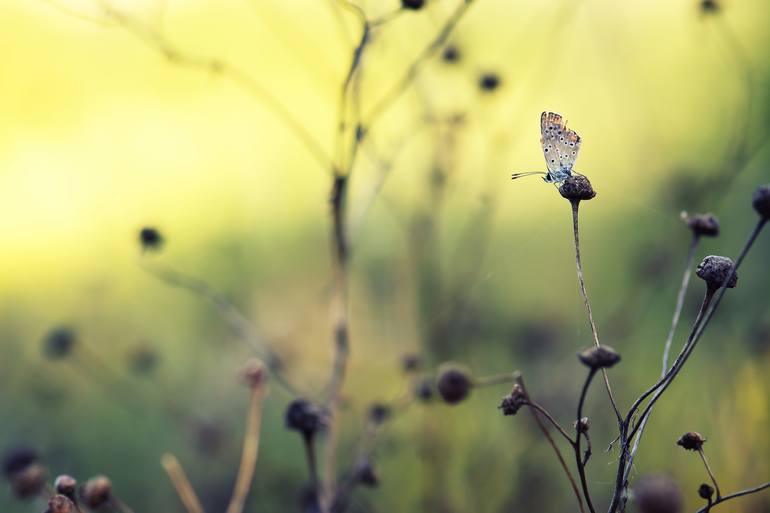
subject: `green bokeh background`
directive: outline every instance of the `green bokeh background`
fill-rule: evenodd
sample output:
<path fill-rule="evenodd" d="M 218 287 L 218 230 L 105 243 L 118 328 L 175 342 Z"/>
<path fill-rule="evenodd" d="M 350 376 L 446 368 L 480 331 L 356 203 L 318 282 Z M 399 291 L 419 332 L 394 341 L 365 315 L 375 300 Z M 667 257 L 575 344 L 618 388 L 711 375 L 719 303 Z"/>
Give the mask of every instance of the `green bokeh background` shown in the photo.
<path fill-rule="evenodd" d="M 573 355 L 591 342 L 575 277 L 569 204 L 536 177 L 511 184 L 510 172 L 543 169 L 538 123 L 541 110 L 560 111 L 584 140 L 576 168 L 590 177 L 599 195 L 581 208 L 585 273 L 601 337 L 624 356 L 610 376 L 623 406 L 655 379 L 690 237 L 679 211 L 713 211 L 723 223 L 720 238 L 704 240 L 698 254 L 736 255 L 756 219 L 749 200 L 757 184 L 770 182 L 769 5 L 763 0 L 719 2 L 719 11 L 704 14 L 697 1 L 542 1 L 476 0 L 449 39 L 462 53 L 456 65 L 433 58 L 369 135 L 353 172 L 348 206 L 353 252 L 351 267 L 351 357 L 343 422 L 343 463 L 354 449 L 368 404 L 397 396 L 408 383 L 398 367 L 403 353 L 423 351 L 431 368 L 445 360 L 460 361 L 479 375 L 522 370 L 532 393 L 568 425 L 584 371 Z M 164 452 L 176 453 L 211 511 L 225 508 L 237 467 L 248 393 L 237 381 L 237 369 L 252 354 L 209 304 L 142 272 L 136 235 L 141 225 L 156 225 L 168 240 L 157 260 L 201 279 L 231 298 L 287 362 L 287 374 L 311 396 L 322 388 L 331 367 L 329 175 L 270 110 L 220 75 L 176 67 L 120 25 L 105 23 L 97 0 L 7 0 L 0 4 L 3 61 L 0 88 L 0 447 L 24 443 L 40 448 L 53 473 L 108 474 L 119 493 L 138 512 L 183 511 L 158 461 Z M 447 512 L 574 511 L 573 497 L 549 450 L 527 416 L 502 417 L 495 407 L 508 386 L 477 390 L 462 406 L 418 405 L 389 424 L 376 456 L 382 486 L 358 493 L 352 510 L 417 512 L 444 503 Z M 681 483 L 690 511 L 701 505 L 694 490 L 706 477 L 696 457 L 673 444 L 683 431 L 700 430 L 723 489 L 730 491 L 769 480 L 770 320 L 768 304 L 770 237 L 764 233 L 741 269 L 739 287 L 731 292 L 684 373 L 659 404 L 647 430 L 634 477 L 663 471 Z M 318 0 L 115 0 L 110 4 L 195 55 L 216 56 L 247 70 L 284 103 L 331 153 L 339 91 L 358 29 L 354 16 L 342 13 L 348 37 L 341 35 L 332 2 Z M 247 511 L 294 511 L 306 474 L 300 437 L 283 429 L 283 411 L 291 397 L 274 385 L 266 402 L 261 454 Z M 366 111 L 397 81 L 458 3 L 434 0 L 422 12 L 405 12 L 377 31 L 363 65 L 362 100 Z M 598 385 L 588 395 L 595 451 L 589 482 L 601 509 L 611 492 L 615 454 L 601 451 L 612 440 L 612 418 Z M 73 326 L 81 344 L 77 356 L 57 363 L 42 358 L 41 341 L 52 326 Z M 151 347 L 161 360 L 152 376 L 135 377 L 127 370 L 127 356 L 138 347 Z M 770 493 L 720 507 L 723 512 L 769 512 Z M 677 340 L 680 344 L 696 311 L 702 284 L 694 278 Z M 43 510 L 42 504 L 20 504 L 2 487 L 0 510 L 10 513 Z M 360 3 L 372 18 L 395 10 L 397 2 L 371 0 Z M 478 91 L 478 78 L 485 72 L 499 73 L 502 85 L 491 94 Z M 220 432 L 219 447 L 201 448 L 201 437 Z M 464 120 L 450 129 L 443 120 L 458 114 Z"/>

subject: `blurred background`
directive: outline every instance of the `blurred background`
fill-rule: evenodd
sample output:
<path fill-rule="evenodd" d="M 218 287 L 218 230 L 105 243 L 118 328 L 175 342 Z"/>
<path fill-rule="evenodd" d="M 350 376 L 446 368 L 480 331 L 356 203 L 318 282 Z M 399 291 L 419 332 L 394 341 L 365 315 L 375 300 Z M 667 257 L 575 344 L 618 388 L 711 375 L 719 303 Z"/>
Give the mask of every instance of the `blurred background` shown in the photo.
<path fill-rule="evenodd" d="M 0 95 L 0 450 L 23 445 L 38 449 L 53 474 L 110 475 L 117 493 L 137 511 L 184 511 L 158 461 L 164 452 L 176 453 L 209 511 L 224 510 L 237 469 L 249 395 L 236 373 L 254 350 L 236 335 L 210 301 L 146 272 L 158 265 L 197 278 L 229 298 L 282 360 L 286 374 L 303 396 L 317 397 L 332 366 L 330 206 L 331 172 L 320 154 L 333 156 L 340 93 L 361 28 L 357 15 L 332 0 L 11 0 L 0 3 L 3 58 Z M 770 4 L 761 0 L 538 1 L 474 0 L 435 51 L 419 59 L 462 3 L 430 0 L 420 9 L 400 9 L 399 1 L 360 0 L 367 19 L 384 21 L 372 29 L 356 86 L 366 133 L 350 176 L 346 215 L 351 243 L 350 288 L 351 356 L 342 415 L 341 468 L 352 457 L 369 404 L 394 399 L 445 361 L 461 362 L 477 376 L 522 370 L 532 395 L 569 426 L 584 371 L 574 354 L 592 342 L 576 282 L 569 204 L 537 177 L 511 182 L 510 172 L 545 169 L 539 138 L 540 111 L 559 111 L 584 140 L 576 169 L 589 176 L 599 195 L 580 209 L 585 274 L 601 338 L 624 356 L 610 376 L 622 407 L 656 379 L 690 238 L 679 211 L 712 212 L 721 220 L 721 236 L 703 241 L 696 260 L 710 253 L 735 257 L 757 218 L 749 201 L 756 186 L 769 181 Z M 528 415 L 504 418 L 496 408 L 509 385 L 479 389 L 454 408 L 437 400 L 414 404 L 386 424 L 375 455 L 380 486 L 356 492 L 350 511 L 446 512 L 575 511 L 573 495 L 552 454 Z M 767 299 L 770 241 L 765 232 L 741 269 L 739 286 L 727 298 L 686 370 L 660 403 L 647 428 L 632 477 L 664 472 L 680 483 L 689 511 L 703 505 L 695 490 L 706 477 L 697 456 L 676 449 L 675 440 L 692 429 L 708 437 L 707 454 L 725 492 L 764 482 L 770 478 L 770 312 Z M 293 396 L 274 383 L 266 400 L 261 452 L 246 511 L 302 511 L 297 500 L 308 476 L 300 437 L 284 428 L 283 412 Z M 589 469 L 590 486 L 601 510 L 611 495 L 616 453 L 604 453 L 615 429 L 603 390 L 594 385 L 587 401 L 595 453 Z M 694 277 L 674 346 L 681 345 L 698 307 L 704 284 Z M 370 127 L 366 117 L 417 61 L 407 86 Z M 724 512 L 770 512 L 770 493 L 722 505 Z M 75 337 L 71 352 L 57 359 L 43 349 L 57 328 Z M 142 255 L 138 234 L 143 226 L 157 227 L 164 239 L 162 250 Z M 279 101 L 321 149 L 310 150 L 262 91 Z M 9 513 L 43 510 L 44 504 L 19 502 L 2 486 L 0 510 Z M 403 373 L 401 358 L 415 352 L 425 361 L 417 376 Z"/>

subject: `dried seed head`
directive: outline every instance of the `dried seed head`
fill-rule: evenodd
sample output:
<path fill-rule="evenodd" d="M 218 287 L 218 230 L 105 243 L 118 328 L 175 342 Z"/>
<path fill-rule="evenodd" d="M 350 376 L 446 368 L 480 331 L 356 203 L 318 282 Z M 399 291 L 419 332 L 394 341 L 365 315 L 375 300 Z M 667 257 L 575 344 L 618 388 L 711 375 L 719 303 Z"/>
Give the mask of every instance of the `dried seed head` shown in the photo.
<path fill-rule="evenodd" d="M 32 498 L 38 495 L 44 490 L 47 473 L 47 469 L 39 463 L 32 463 L 21 470 L 11 475 L 10 482 L 12 491 L 16 497 L 23 500 Z"/>
<path fill-rule="evenodd" d="M 752 199 L 752 203 L 754 208 L 760 216 L 761 218 L 766 220 L 770 219 L 770 184 L 760 185 L 755 192 Z"/>
<path fill-rule="evenodd" d="M 699 236 L 714 237 L 718 236 L 720 226 L 717 218 L 711 213 L 689 215 L 686 211 L 683 211 L 680 216 L 683 221 L 687 224 L 695 236 Z"/>
<path fill-rule="evenodd" d="M 455 63 L 459 61 L 461 57 L 460 51 L 457 46 L 451 45 L 447 45 L 444 49 L 442 53 L 442 58 L 444 62 L 449 63 Z"/>
<path fill-rule="evenodd" d="M 597 370 L 603 368 L 609 368 L 613 366 L 621 360 L 620 355 L 608 346 L 593 346 L 584 350 L 578 354 L 578 357 L 583 364 L 594 370 Z"/>
<path fill-rule="evenodd" d="M 267 378 L 267 371 L 261 360 L 255 358 L 251 358 L 245 364 L 240 373 L 242 381 L 250 388 L 255 389 L 263 385 Z"/>
<path fill-rule="evenodd" d="M 326 424 L 326 419 L 322 410 L 317 406 L 307 400 L 299 398 L 292 401 L 289 405 L 285 414 L 285 421 L 288 429 L 298 431 L 307 437 L 313 436 L 324 428 Z"/>
<path fill-rule="evenodd" d="M 584 200 L 590 200 L 596 196 L 596 193 L 587 177 L 579 174 L 575 174 L 566 179 L 559 187 L 559 191 L 562 197 L 572 202 Z"/>
<path fill-rule="evenodd" d="M 80 489 L 80 497 L 87 506 L 92 509 L 96 509 L 110 502 L 112 497 L 112 483 L 106 476 L 97 476 L 88 480 Z"/>
<path fill-rule="evenodd" d="M 69 475 L 59 475 L 55 480 L 54 485 L 56 492 L 74 501 L 77 486 L 77 482 L 75 478 Z"/>
<path fill-rule="evenodd" d="M 698 494 L 702 499 L 710 500 L 714 493 L 714 488 L 707 484 L 705 482 L 699 486 L 698 490 Z"/>
<path fill-rule="evenodd" d="M 720 9 L 720 4 L 715 0 L 701 0 L 700 4 L 700 8 L 703 13 L 710 14 L 717 13 Z"/>
<path fill-rule="evenodd" d="M 139 233 L 139 239 L 141 247 L 143 251 L 159 251 L 164 243 L 164 239 L 160 232 L 155 227 L 143 227 Z"/>
<path fill-rule="evenodd" d="M 501 84 L 501 80 L 498 74 L 492 72 L 488 72 L 483 74 L 479 78 L 478 85 L 482 92 L 489 93 L 493 92 L 499 88 Z"/>
<path fill-rule="evenodd" d="M 723 286 L 726 280 L 733 270 L 734 264 L 730 258 L 721 256 L 710 255 L 705 257 L 701 263 L 697 267 L 696 272 L 697 276 L 706 281 L 707 287 L 711 290 L 716 290 Z M 733 273 L 727 286 L 729 288 L 735 288 L 737 284 L 738 278 L 737 273 Z"/>
<path fill-rule="evenodd" d="M 575 425 L 574 425 L 578 433 L 586 433 L 588 432 L 590 428 L 590 424 L 589 419 L 588 417 L 582 417 L 578 423 L 576 420 Z"/>
<path fill-rule="evenodd" d="M 383 423 L 391 416 L 392 412 L 391 407 L 383 403 L 373 403 L 369 408 L 368 413 L 368 417 L 371 422 L 378 425 Z"/>
<path fill-rule="evenodd" d="M 62 495 L 59 494 L 52 496 L 48 503 L 48 507 L 44 513 L 72 513 L 76 510 L 73 502 L 69 497 Z"/>
<path fill-rule="evenodd" d="M 434 392 L 434 380 L 430 377 L 426 377 L 417 381 L 414 388 L 414 394 L 420 401 L 424 402 L 428 402 L 433 398 Z"/>
<path fill-rule="evenodd" d="M 686 450 L 698 451 L 702 449 L 703 443 L 705 443 L 706 439 L 696 432 L 687 432 L 679 438 L 676 444 L 682 447 Z"/>
<path fill-rule="evenodd" d="M 25 446 L 16 446 L 6 451 L 3 458 L 3 469 L 4 475 L 8 478 L 25 469 L 29 466 L 39 461 L 39 455 L 35 450 Z"/>
<path fill-rule="evenodd" d="M 673 481 L 666 477 L 660 476 L 646 476 L 638 480 L 633 490 L 633 497 L 638 509 L 640 513 L 681 513 L 683 506 L 683 498 L 681 492 L 678 487 Z"/>
<path fill-rule="evenodd" d="M 403 9 L 408 10 L 419 10 L 424 7 L 425 0 L 401 0 L 401 4 Z"/>
<path fill-rule="evenodd" d="M 450 367 L 443 371 L 439 377 L 437 384 L 438 391 L 446 403 L 453 405 L 457 404 L 464 400 L 470 394 L 472 387 L 472 381 L 468 372 L 456 367 Z"/>
<path fill-rule="evenodd" d="M 74 332 L 71 328 L 60 326 L 49 331 L 44 340 L 43 352 L 46 357 L 53 360 L 64 358 L 70 354 L 76 342 L 76 337 Z"/>
<path fill-rule="evenodd" d="M 379 483 L 379 477 L 374 468 L 374 467 L 369 459 L 365 459 L 360 461 L 356 468 L 355 476 L 357 481 L 363 485 L 369 487 L 376 487 Z"/>
<path fill-rule="evenodd" d="M 423 361 L 421 355 L 417 354 L 407 354 L 402 357 L 401 362 L 402 368 L 405 372 L 409 373 L 417 371 L 422 367 Z"/>
<path fill-rule="evenodd" d="M 527 404 L 527 397 L 522 387 L 517 383 L 513 385 L 510 394 L 504 397 L 498 408 L 501 409 L 504 415 L 515 415 L 521 407 Z"/>

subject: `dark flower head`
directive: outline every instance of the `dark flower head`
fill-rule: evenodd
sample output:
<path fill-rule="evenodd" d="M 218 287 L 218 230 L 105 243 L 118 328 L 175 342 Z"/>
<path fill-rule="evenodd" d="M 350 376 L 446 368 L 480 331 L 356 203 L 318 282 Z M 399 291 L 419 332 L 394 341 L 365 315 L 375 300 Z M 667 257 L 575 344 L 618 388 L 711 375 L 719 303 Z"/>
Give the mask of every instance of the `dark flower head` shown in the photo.
<path fill-rule="evenodd" d="M 578 357 L 583 364 L 594 370 L 605 368 L 609 368 L 613 366 L 621 360 L 620 355 L 608 346 L 593 346 L 584 350 L 578 354 Z"/>
<path fill-rule="evenodd" d="M 401 0 L 401 4 L 403 9 L 410 10 L 419 10 L 425 6 L 425 0 Z"/>
<path fill-rule="evenodd" d="M 74 331 L 70 328 L 62 326 L 53 329 L 47 334 L 44 340 L 44 344 L 43 351 L 45 356 L 50 359 L 61 359 L 69 355 L 73 348 L 76 342 L 76 337 Z"/>
<path fill-rule="evenodd" d="M 320 431 L 326 426 L 326 416 L 319 407 L 307 400 L 299 398 L 290 403 L 285 413 L 285 421 L 288 429 L 298 431 L 307 437 L 313 436 Z"/>
<path fill-rule="evenodd" d="M 250 388 L 254 389 L 263 385 L 267 378 L 267 371 L 263 363 L 258 359 L 253 358 L 249 359 L 241 370 L 241 380 Z"/>
<path fill-rule="evenodd" d="M 500 87 L 501 83 L 501 79 L 499 75 L 493 72 L 486 72 L 479 77 L 478 85 L 482 92 L 491 93 L 495 91 Z"/>
<path fill-rule="evenodd" d="M 442 55 L 442 60 L 447 63 L 455 63 L 459 61 L 461 57 L 460 51 L 457 46 L 453 45 L 449 45 L 444 48 Z"/>
<path fill-rule="evenodd" d="M 55 479 L 54 486 L 57 493 L 66 497 L 74 501 L 77 486 L 77 482 L 75 478 L 69 475 L 60 475 Z"/>
<path fill-rule="evenodd" d="M 369 487 L 376 487 L 379 483 L 379 477 L 374 468 L 374 467 L 369 459 L 365 459 L 358 463 L 355 474 L 356 480 L 363 485 Z"/>
<path fill-rule="evenodd" d="M 34 449 L 24 446 L 16 446 L 6 451 L 3 458 L 3 469 L 4 475 L 8 478 L 17 473 L 23 470 L 29 466 L 39 461 L 39 455 Z"/>
<path fill-rule="evenodd" d="M 575 421 L 575 427 L 579 434 L 580 433 L 586 433 L 589 431 L 590 427 L 590 422 L 588 417 L 582 417 L 579 422 Z"/>
<path fill-rule="evenodd" d="M 579 174 L 575 174 L 566 179 L 559 187 L 559 191 L 562 197 L 571 201 L 589 200 L 595 197 L 596 193 L 587 177 Z"/>
<path fill-rule="evenodd" d="M 753 206 L 762 219 L 770 220 L 770 184 L 766 184 L 759 187 L 755 192 L 752 199 Z"/>
<path fill-rule="evenodd" d="M 97 509 L 109 503 L 112 498 L 112 483 L 106 476 L 98 476 L 90 479 L 80 488 L 80 497 L 87 506 L 92 509 Z"/>
<path fill-rule="evenodd" d="M 699 486 L 698 491 L 699 496 L 704 499 L 710 500 L 714 493 L 714 488 L 707 484 L 705 482 Z"/>
<path fill-rule="evenodd" d="M 501 409 L 504 415 L 515 415 L 521 407 L 527 404 L 527 397 L 522 387 L 517 382 L 513 387 L 509 395 L 505 396 L 498 408 Z"/>
<path fill-rule="evenodd" d="M 430 377 L 426 377 L 417 381 L 414 387 L 414 393 L 417 398 L 421 401 L 426 402 L 430 401 L 433 397 L 434 393 L 434 380 Z"/>
<path fill-rule="evenodd" d="M 645 476 L 638 480 L 633 489 L 633 498 L 640 513 L 681 513 L 683 506 L 683 498 L 681 492 L 678 487 L 673 481 L 666 477 L 660 476 Z"/>
<path fill-rule="evenodd" d="M 48 502 L 48 506 L 44 513 L 72 513 L 76 511 L 73 501 L 69 498 L 63 495 L 58 494 L 51 497 Z"/>
<path fill-rule="evenodd" d="M 143 227 L 139 233 L 139 240 L 143 251 L 157 251 L 161 249 L 164 242 L 164 239 L 160 232 L 154 227 Z"/>
<path fill-rule="evenodd" d="M 24 500 L 33 498 L 39 495 L 44 490 L 47 473 L 47 469 L 39 463 L 32 463 L 21 470 L 11 475 L 10 480 L 12 493 L 18 498 Z"/>
<path fill-rule="evenodd" d="M 696 451 L 700 451 L 702 447 L 706 440 L 703 436 L 696 432 L 688 432 L 683 435 L 677 440 L 676 444 L 680 446 L 686 450 Z"/>
<path fill-rule="evenodd" d="M 717 218 L 711 213 L 689 215 L 687 212 L 682 212 L 681 215 L 682 220 L 687 224 L 695 236 L 700 236 L 715 237 L 719 235 L 719 223 Z"/>
<path fill-rule="evenodd" d="M 702 12 L 708 14 L 712 14 L 718 12 L 721 8 L 717 0 L 701 0 L 700 4 L 700 8 Z"/>
<path fill-rule="evenodd" d="M 707 287 L 711 290 L 716 290 L 723 286 L 728 277 L 732 274 L 730 281 L 726 284 L 727 288 L 735 288 L 737 284 L 738 278 L 737 273 L 733 273 L 734 263 L 730 258 L 721 256 L 710 255 L 705 257 L 701 263 L 697 267 L 696 272 L 697 276 L 706 281 Z"/>
<path fill-rule="evenodd" d="M 368 413 L 368 417 L 371 422 L 375 424 L 381 424 L 387 420 L 391 416 L 392 412 L 391 407 L 386 404 L 382 403 L 373 403 L 369 408 Z"/>
<path fill-rule="evenodd" d="M 464 400 L 470 393 L 473 385 L 469 373 L 456 367 L 450 367 L 443 371 L 438 379 L 437 386 L 439 393 L 446 403 L 453 405 L 457 404 Z"/>
<path fill-rule="evenodd" d="M 405 372 L 409 373 L 414 372 L 418 370 L 422 367 L 423 361 L 421 355 L 417 354 L 405 354 L 401 360 L 402 368 Z"/>

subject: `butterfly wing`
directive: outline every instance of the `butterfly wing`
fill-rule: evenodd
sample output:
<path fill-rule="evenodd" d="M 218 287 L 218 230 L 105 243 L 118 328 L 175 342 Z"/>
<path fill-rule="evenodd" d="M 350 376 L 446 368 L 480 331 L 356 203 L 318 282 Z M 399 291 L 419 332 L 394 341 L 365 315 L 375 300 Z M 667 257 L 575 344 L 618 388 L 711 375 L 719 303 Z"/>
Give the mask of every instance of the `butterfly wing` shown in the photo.
<path fill-rule="evenodd" d="M 570 176 L 580 148 L 581 138 L 576 132 L 567 128 L 561 115 L 551 112 L 542 112 L 541 117 L 541 143 L 549 172 L 547 181 L 561 182 Z"/>

